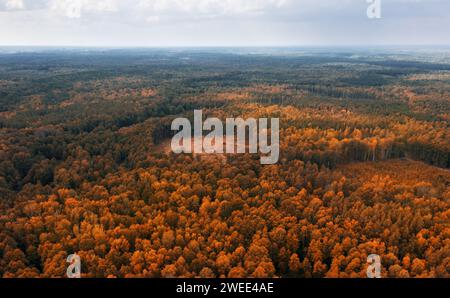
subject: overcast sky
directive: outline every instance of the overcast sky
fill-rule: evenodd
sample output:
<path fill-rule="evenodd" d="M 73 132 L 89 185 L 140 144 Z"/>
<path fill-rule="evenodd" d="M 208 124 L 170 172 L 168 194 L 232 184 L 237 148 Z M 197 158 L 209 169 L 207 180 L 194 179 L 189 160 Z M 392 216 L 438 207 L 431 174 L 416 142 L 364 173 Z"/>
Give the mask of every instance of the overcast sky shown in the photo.
<path fill-rule="evenodd" d="M 381 0 L 381 19 L 369 19 L 366 12 L 369 5 L 366 0 L 0 0 L 0 45 L 107 46 L 296 46 L 319 45 L 384 45 L 388 44 L 450 45 L 450 0 Z"/>

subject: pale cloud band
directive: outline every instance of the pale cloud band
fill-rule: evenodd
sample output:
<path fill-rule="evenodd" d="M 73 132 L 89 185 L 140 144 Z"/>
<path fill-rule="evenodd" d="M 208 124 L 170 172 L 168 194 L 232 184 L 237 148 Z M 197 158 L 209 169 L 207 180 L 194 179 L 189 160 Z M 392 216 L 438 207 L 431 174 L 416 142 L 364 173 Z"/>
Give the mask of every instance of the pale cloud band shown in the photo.
<path fill-rule="evenodd" d="M 126 46 L 197 45 L 276 45 L 286 45 L 393 44 L 450 44 L 450 0 L 382 0 L 383 17 L 379 20 L 368 20 L 366 13 L 368 4 L 366 0 L 0 0 L 0 45 L 16 44 L 47 45 L 122 45 Z"/>
<path fill-rule="evenodd" d="M 4 5 L 7 10 L 20 10 L 25 8 L 24 1 L 22 0 L 6 0 Z"/>
<path fill-rule="evenodd" d="M 263 13 L 268 9 L 280 8 L 290 0 L 127 0 L 123 1 L 115 0 L 16 0 L 0 0 L 0 7 L 7 11 L 24 10 L 48 10 L 59 13 L 69 18 L 79 18 L 83 16 L 83 13 L 92 14 L 99 14 L 126 11 L 142 11 L 156 15 L 160 17 L 164 15 L 173 15 L 182 14 L 189 15 L 193 17 L 204 16 L 233 15 L 252 13 Z"/>

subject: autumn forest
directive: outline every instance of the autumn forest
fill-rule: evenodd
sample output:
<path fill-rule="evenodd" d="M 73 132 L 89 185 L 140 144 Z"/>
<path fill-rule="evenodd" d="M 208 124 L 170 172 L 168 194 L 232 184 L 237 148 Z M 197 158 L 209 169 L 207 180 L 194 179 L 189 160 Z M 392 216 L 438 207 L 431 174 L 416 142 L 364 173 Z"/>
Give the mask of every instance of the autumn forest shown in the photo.
<path fill-rule="evenodd" d="M 19 52 L 0 51 L 0 277 L 66 277 L 67 255 L 77 253 L 82 261 L 82 277 L 231 277 L 338 277 L 345 278 L 366 277 L 367 255 L 377 254 L 381 257 L 382 277 L 450 277 L 450 54 L 433 50 L 401 52 L 390 49 L 177 49 L 50 49 Z M 177 117 L 192 118 L 194 109 L 202 109 L 205 117 L 280 118 L 280 158 L 275 165 L 261 165 L 259 154 L 175 154 L 170 151 L 171 123 Z"/>

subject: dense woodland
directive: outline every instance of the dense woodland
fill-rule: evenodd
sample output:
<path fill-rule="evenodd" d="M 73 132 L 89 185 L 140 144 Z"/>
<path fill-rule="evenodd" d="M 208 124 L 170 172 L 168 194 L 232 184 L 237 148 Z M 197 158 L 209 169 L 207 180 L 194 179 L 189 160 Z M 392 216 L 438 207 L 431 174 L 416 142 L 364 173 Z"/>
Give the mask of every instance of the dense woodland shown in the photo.
<path fill-rule="evenodd" d="M 383 277 L 450 277 L 450 54 L 416 53 L 321 51 L 255 54 L 241 50 L 57 50 L 0 54 L 0 277 L 65 277 L 68 254 L 77 253 L 82 259 L 82 277 L 366 277 L 367 255 L 381 255 Z M 280 161 L 277 165 L 262 166 L 257 155 L 232 155 L 172 154 L 169 147 L 172 120 L 177 117 L 193 117 L 193 109 L 203 109 L 205 116 L 226 117 L 280 117 Z"/>

